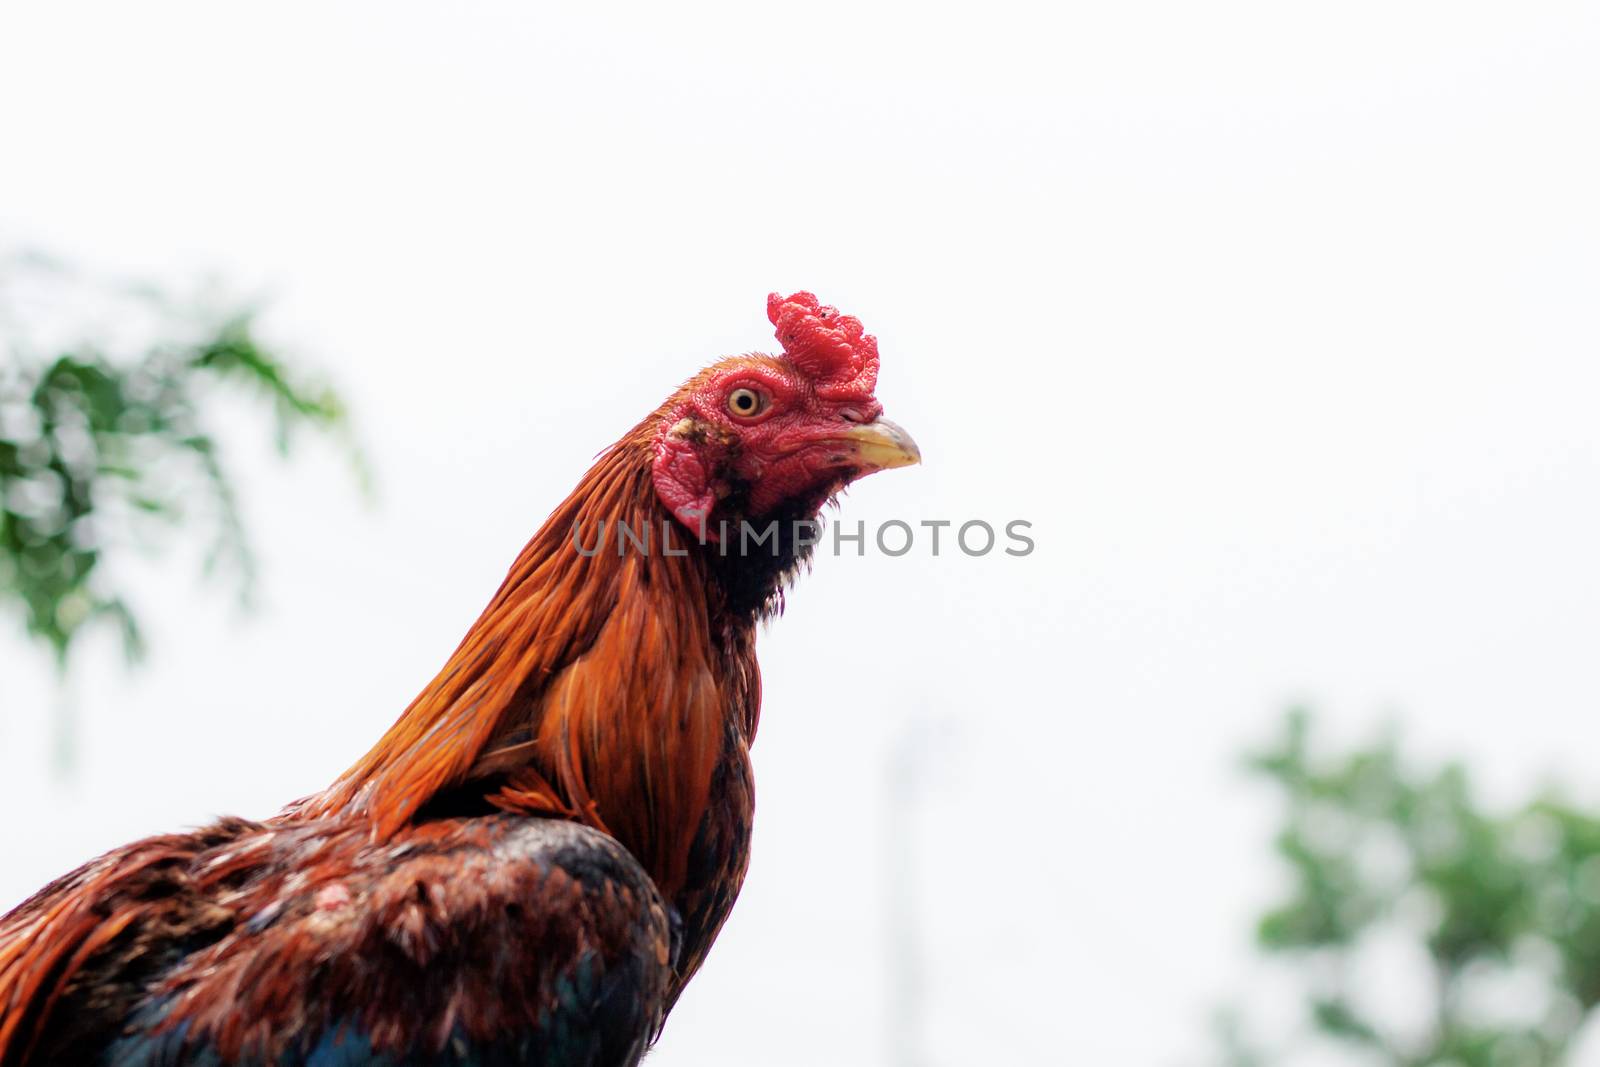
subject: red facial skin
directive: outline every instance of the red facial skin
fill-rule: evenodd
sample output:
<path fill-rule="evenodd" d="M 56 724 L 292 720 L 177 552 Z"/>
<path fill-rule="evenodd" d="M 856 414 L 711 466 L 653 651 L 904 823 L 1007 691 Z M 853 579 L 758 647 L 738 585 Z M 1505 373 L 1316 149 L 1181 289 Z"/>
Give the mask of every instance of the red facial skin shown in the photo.
<path fill-rule="evenodd" d="M 658 497 L 687 529 L 715 541 L 719 521 L 764 516 L 785 502 L 798 501 L 815 506 L 867 470 L 860 466 L 853 448 L 840 436 L 855 426 L 873 421 L 882 413 L 882 405 L 869 392 L 823 399 L 812 381 L 785 358 L 747 355 L 722 361 L 692 381 L 661 411 L 654 476 Z M 736 414 L 731 400 L 740 389 L 754 390 L 762 404 L 754 415 Z M 729 515 L 717 505 L 739 489 L 748 492 L 739 502 L 740 515 Z"/>
<path fill-rule="evenodd" d="M 814 295 L 800 291 L 789 296 L 769 294 L 768 316 L 784 349 L 782 356 L 749 355 L 722 360 L 690 381 L 656 413 L 654 479 L 658 498 L 701 541 L 715 541 L 721 522 L 766 516 L 782 505 L 812 512 L 843 486 L 878 467 L 862 460 L 857 446 L 843 437 L 854 427 L 874 422 L 883 410 L 874 396 L 879 360 L 875 337 L 865 333 L 859 320 L 820 303 Z M 733 403 L 742 388 L 754 391 L 761 403 L 754 412 L 743 411 Z"/>

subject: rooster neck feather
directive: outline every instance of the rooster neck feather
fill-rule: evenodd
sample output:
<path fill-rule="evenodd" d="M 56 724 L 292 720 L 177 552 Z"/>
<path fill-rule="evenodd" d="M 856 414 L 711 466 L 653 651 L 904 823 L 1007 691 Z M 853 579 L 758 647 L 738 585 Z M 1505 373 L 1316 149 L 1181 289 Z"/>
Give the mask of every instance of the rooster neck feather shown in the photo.
<path fill-rule="evenodd" d="M 705 881 L 742 875 L 743 856 L 707 863 L 706 840 L 744 841 L 749 827 L 748 748 L 756 729 L 760 686 L 754 651 L 754 623 L 781 605 L 781 590 L 806 551 L 785 530 L 778 554 L 762 548 L 747 559 L 696 543 L 677 526 L 656 498 L 650 470 L 649 420 L 603 455 L 519 554 L 504 582 L 448 661 L 377 744 L 330 788 L 290 809 L 287 819 L 350 815 L 369 819 L 375 839 L 384 840 L 441 806 L 483 806 L 570 819 L 607 831 L 636 854 L 669 899 L 705 890 Z M 620 549 L 614 532 L 592 549 L 600 530 L 616 531 L 619 522 L 649 537 L 648 550 Z M 717 817 L 736 825 L 719 828 L 704 825 Z"/>

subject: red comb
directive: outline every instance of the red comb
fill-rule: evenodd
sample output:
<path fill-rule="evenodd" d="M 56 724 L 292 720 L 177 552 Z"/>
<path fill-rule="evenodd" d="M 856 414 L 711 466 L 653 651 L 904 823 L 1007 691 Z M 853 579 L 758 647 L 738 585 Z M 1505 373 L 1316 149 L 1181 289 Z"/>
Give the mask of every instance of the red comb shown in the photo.
<path fill-rule="evenodd" d="M 865 395 L 870 397 L 874 390 L 879 366 L 879 356 L 875 337 L 864 333 L 862 323 L 853 316 L 840 314 L 835 307 L 822 305 L 811 292 L 798 292 L 786 297 L 774 292 L 768 296 L 768 315 L 788 359 L 814 380 L 818 395 L 829 398 Z"/>

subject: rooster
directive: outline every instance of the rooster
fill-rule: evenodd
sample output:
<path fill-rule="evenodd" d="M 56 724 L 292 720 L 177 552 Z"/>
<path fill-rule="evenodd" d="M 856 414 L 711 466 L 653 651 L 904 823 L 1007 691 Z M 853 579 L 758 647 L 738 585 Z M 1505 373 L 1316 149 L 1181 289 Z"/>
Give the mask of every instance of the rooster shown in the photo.
<path fill-rule="evenodd" d="M 605 1067 L 638 1064 L 726 920 L 746 872 L 754 802 L 750 748 L 761 702 L 755 627 L 781 609 L 784 590 L 809 557 L 818 512 L 859 476 L 920 461 L 912 439 L 880 415 L 877 341 L 858 322 L 804 292 L 767 299 L 782 354 L 729 357 L 703 370 L 605 452 L 522 550 L 496 594 L 445 664 L 374 747 L 331 785 L 262 822 L 228 818 L 193 832 L 149 838 L 112 851 L 54 882 L 0 920 L 0 1067 L 256 1067 L 411 1065 Z"/>

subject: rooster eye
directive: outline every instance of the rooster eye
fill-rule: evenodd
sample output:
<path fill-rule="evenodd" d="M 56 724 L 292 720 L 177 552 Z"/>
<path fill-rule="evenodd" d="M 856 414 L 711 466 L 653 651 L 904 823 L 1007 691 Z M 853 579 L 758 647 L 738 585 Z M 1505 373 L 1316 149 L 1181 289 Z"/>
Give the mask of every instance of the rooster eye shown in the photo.
<path fill-rule="evenodd" d="M 727 408 L 733 415 L 747 418 L 759 414 L 766 406 L 763 396 L 751 388 L 740 388 L 731 392 L 727 399 Z"/>

